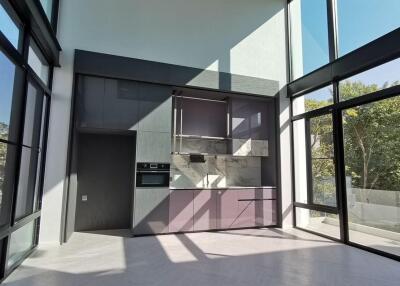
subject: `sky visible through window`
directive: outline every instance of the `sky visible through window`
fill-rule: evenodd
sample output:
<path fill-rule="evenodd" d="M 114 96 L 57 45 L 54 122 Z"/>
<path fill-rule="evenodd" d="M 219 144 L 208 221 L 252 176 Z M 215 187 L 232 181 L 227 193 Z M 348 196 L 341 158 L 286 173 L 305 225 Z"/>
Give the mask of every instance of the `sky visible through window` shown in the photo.
<path fill-rule="evenodd" d="M 346 54 L 378 38 L 383 35 L 400 27 L 400 0 L 337 0 L 339 39 L 339 56 Z"/>
<path fill-rule="evenodd" d="M 19 39 L 19 30 L 18 28 L 10 17 L 7 13 L 2 5 L 0 5 L 0 30 L 7 38 L 16 49 L 18 49 Z"/>
<path fill-rule="evenodd" d="M 0 122 L 3 123 L 9 124 L 11 108 L 13 90 L 14 82 L 15 71 L 15 67 L 5 55 L 0 51 L 0 110 Z"/>
<path fill-rule="evenodd" d="M 396 29 L 400 27 L 400 0 L 337 0 L 338 10 L 338 24 L 339 56 L 342 56 Z M 305 74 L 312 71 L 328 62 L 327 29 L 327 14 L 323 14 L 317 15 L 317 11 L 319 12 L 327 9 L 325 0 L 302 0 L 301 3 L 303 42 L 303 67 Z M 400 60 L 394 60 L 394 61 L 355 76 L 349 78 L 350 82 L 359 81 L 367 85 L 376 84 L 381 87 L 386 83 L 391 84 L 396 81 L 400 80 Z M 314 99 L 320 98 L 322 99 L 327 95 L 316 93 Z"/>

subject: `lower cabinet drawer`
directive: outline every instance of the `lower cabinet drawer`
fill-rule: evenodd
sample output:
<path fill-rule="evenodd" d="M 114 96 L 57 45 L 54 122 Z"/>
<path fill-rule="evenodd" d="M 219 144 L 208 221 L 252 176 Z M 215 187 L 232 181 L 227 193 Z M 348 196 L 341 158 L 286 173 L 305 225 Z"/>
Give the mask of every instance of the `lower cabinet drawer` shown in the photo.
<path fill-rule="evenodd" d="M 193 203 L 193 190 L 171 190 L 170 195 L 169 221 L 169 232 L 181 232 L 192 231 L 194 230 L 193 219 L 194 214 L 193 209 L 194 204 Z"/>
<path fill-rule="evenodd" d="M 258 188 L 252 189 L 236 189 L 214 190 L 171 190 L 169 198 L 169 217 L 168 232 L 177 232 L 203 231 L 215 229 L 228 229 L 237 228 L 269 226 L 277 224 L 277 208 L 275 190 Z"/>
<path fill-rule="evenodd" d="M 200 231 L 204 230 L 217 229 L 217 191 L 213 190 L 195 190 L 194 193 L 193 207 L 194 213 L 193 217 L 194 227 L 194 231 Z"/>
<path fill-rule="evenodd" d="M 135 206 L 134 217 L 135 225 L 133 231 L 135 235 L 158 234 L 168 232 L 169 214 L 169 189 L 161 188 L 137 188 L 135 196 Z"/>

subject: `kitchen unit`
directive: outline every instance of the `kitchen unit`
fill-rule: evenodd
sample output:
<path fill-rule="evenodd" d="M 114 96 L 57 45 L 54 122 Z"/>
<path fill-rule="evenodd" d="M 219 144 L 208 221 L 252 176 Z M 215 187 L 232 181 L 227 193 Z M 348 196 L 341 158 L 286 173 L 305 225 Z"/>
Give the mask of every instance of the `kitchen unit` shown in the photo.
<path fill-rule="evenodd" d="M 277 226 L 276 152 L 275 133 L 275 110 L 274 99 L 248 96 L 209 91 L 175 87 L 131 81 L 87 76 L 79 76 L 78 81 L 78 94 L 76 128 L 78 135 L 85 132 L 100 133 L 107 137 L 117 133 L 136 136 L 136 145 L 132 145 L 131 150 L 136 156 L 132 160 L 133 167 L 131 195 L 125 198 L 126 202 L 131 202 L 131 227 L 133 235 L 144 235 L 251 227 Z M 83 189 L 84 185 L 72 182 L 71 186 L 79 189 L 77 198 L 77 214 L 84 212 L 96 195 L 96 190 Z M 104 191 L 105 202 L 111 202 L 112 188 Z M 75 218 L 76 226 L 80 225 L 83 218 L 79 215 Z M 73 157 L 72 166 L 79 166 L 78 157 Z M 77 144 L 74 152 L 80 152 Z"/>
<path fill-rule="evenodd" d="M 275 140 L 274 101 L 262 98 L 246 97 L 215 92 L 178 88 L 173 91 L 170 146 L 170 180 L 168 190 L 152 186 L 145 188 L 137 183 L 135 201 L 135 220 L 134 235 L 215 230 L 251 227 L 276 226 L 278 222 L 277 214 L 276 163 Z"/>

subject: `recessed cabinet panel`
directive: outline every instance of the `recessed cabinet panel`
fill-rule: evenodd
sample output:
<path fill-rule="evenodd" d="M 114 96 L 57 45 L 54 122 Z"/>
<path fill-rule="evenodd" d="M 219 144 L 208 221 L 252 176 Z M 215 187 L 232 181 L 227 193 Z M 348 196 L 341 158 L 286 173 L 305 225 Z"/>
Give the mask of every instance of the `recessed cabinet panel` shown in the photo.
<path fill-rule="evenodd" d="M 217 190 L 218 196 L 218 212 L 219 228 L 223 229 L 227 229 L 232 228 L 235 223 L 238 213 L 238 192 L 235 190 Z"/>
<path fill-rule="evenodd" d="M 247 139 L 264 140 L 268 139 L 270 131 L 269 129 L 274 127 L 274 123 L 270 119 L 271 117 L 269 113 L 272 105 L 266 101 L 256 100 L 235 99 L 237 98 L 231 100 L 232 110 L 232 137 L 236 139 Z"/>
<path fill-rule="evenodd" d="M 137 162 L 159 162 L 166 163 L 170 162 L 171 158 L 171 133 L 152 132 L 148 132 L 138 131 L 137 136 Z"/>
<path fill-rule="evenodd" d="M 83 76 L 79 78 L 78 85 L 77 104 L 78 102 L 78 117 L 79 127 L 90 128 L 103 128 L 103 105 L 105 86 L 105 78 L 89 77 Z"/>
<path fill-rule="evenodd" d="M 227 137 L 227 104 L 224 102 L 217 102 L 180 98 L 177 103 L 178 108 L 177 117 L 177 130 L 178 134 L 215 137 Z"/>
<path fill-rule="evenodd" d="M 140 89 L 139 120 L 140 118 L 139 129 L 141 131 L 164 132 L 171 132 L 172 110 L 172 102 L 171 89 L 172 88 L 158 85 L 144 84 L 140 84 Z"/>
<path fill-rule="evenodd" d="M 103 128 L 109 129 L 130 130 L 137 130 L 139 122 L 139 92 L 140 84 L 132 81 L 106 79 L 105 82 L 104 110 L 103 115 Z"/>

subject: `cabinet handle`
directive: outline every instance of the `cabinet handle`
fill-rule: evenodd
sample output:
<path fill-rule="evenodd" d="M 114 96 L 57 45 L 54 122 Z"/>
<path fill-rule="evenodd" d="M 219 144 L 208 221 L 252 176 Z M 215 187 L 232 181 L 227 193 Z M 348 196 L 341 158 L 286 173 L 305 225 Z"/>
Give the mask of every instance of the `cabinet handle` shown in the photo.
<path fill-rule="evenodd" d="M 238 199 L 238 201 L 269 201 L 272 200 L 270 201 L 275 200 L 277 199 Z"/>

